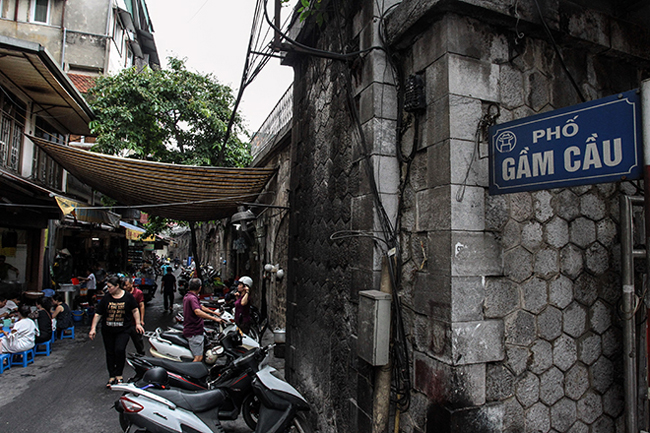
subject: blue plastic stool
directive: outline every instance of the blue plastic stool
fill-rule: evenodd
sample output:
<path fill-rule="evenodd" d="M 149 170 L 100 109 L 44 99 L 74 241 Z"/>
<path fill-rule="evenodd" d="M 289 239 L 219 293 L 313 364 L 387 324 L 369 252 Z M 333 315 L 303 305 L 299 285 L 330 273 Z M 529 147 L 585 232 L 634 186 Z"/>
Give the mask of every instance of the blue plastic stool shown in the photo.
<path fill-rule="evenodd" d="M 56 330 L 55 327 L 52 331 L 52 337 L 50 341 L 51 343 L 55 343 L 53 342 L 56 341 Z"/>
<path fill-rule="evenodd" d="M 37 355 L 43 355 L 50 356 L 51 350 L 51 344 L 52 340 L 48 340 L 48 341 L 36 344 L 34 348 L 34 354 Z M 39 351 L 39 347 L 44 347 L 44 349 L 40 350 Z"/>
<path fill-rule="evenodd" d="M 70 339 L 74 339 L 75 337 L 75 329 L 73 325 L 72 327 L 71 327 L 64 329 L 61 335 L 60 340 L 69 338 Z M 70 331 L 70 335 L 66 335 L 66 331 L 67 332 Z"/>
<path fill-rule="evenodd" d="M 0 373 L 4 372 L 5 369 L 10 369 L 11 367 L 11 354 L 0 354 Z M 6 365 L 5 363 L 6 360 Z"/>
<path fill-rule="evenodd" d="M 34 362 L 34 348 L 20 352 L 13 353 L 11 357 L 11 366 L 18 365 L 25 367 L 30 363 Z"/>

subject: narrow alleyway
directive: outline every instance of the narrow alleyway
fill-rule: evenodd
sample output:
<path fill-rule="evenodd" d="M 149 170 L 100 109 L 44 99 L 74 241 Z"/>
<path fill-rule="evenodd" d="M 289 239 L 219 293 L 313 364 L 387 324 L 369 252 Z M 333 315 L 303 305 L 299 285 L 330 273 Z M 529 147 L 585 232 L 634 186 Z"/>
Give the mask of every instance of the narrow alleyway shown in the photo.
<path fill-rule="evenodd" d="M 41 431 L 58 432 L 66 431 L 104 433 L 118 433 L 122 431 L 119 425 L 117 412 L 112 407 L 119 394 L 104 387 L 107 380 L 103 344 L 100 336 L 92 342 L 88 337 L 89 324 L 78 324 L 75 339 L 56 340 L 50 357 L 40 356 L 26 368 L 14 367 L 0 374 L 0 431 L 16 433 Z M 161 295 L 157 293 L 155 298 L 147 306 L 145 318 L 146 329 L 151 331 L 160 326 L 173 325 L 173 315 L 163 312 Z M 225 430 L 232 433 L 251 432 L 241 418 L 236 421 L 223 423 Z M 177 295 L 175 309 L 181 308 L 181 298 Z M 124 376 L 128 377 L 134 372 L 127 366 Z M 133 345 L 130 341 L 127 353 L 134 352 Z"/>

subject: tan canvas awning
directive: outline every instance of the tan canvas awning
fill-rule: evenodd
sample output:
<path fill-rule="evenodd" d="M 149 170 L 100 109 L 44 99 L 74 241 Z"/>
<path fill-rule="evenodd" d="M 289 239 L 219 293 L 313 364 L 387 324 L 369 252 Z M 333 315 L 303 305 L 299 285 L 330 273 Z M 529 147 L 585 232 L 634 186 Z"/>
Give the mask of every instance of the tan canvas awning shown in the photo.
<path fill-rule="evenodd" d="M 52 143 L 29 135 L 31 140 L 75 177 L 104 194 L 126 205 L 136 207 L 151 214 L 178 220 L 193 221 L 208 221 L 232 216 L 237 210 L 237 204 L 254 201 L 275 171 L 274 169 L 254 168 L 230 168 L 191 166 L 159 163 L 111 156 L 77 149 Z"/>

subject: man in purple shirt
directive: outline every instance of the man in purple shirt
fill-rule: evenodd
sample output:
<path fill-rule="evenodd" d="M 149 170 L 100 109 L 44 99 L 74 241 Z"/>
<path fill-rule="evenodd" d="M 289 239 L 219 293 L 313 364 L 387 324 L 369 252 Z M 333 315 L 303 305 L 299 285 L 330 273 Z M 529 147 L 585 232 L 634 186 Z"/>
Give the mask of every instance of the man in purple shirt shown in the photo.
<path fill-rule="evenodd" d="M 204 319 L 219 322 L 223 321 L 216 313 L 200 304 L 199 295 L 202 288 L 202 281 L 197 278 L 192 278 L 189 282 L 188 291 L 183 300 L 183 311 L 184 315 L 183 330 L 183 335 L 189 342 L 191 352 L 194 357 L 193 362 L 200 362 L 203 358 L 204 336 Z"/>

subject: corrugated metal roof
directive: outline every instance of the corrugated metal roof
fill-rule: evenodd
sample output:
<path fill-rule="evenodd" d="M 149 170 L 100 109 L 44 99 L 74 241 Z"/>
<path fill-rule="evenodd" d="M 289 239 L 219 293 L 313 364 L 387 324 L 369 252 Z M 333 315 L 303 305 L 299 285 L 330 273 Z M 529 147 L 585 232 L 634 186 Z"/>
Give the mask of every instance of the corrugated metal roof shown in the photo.
<path fill-rule="evenodd" d="M 29 135 L 31 140 L 68 171 L 88 185 L 126 205 L 137 207 L 151 214 L 184 221 L 207 221 L 230 217 L 237 211 L 237 204 L 254 201 L 276 170 L 261 168 L 230 168 L 193 166 L 169 164 L 116 157 L 77 149 L 49 142 Z"/>
<path fill-rule="evenodd" d="M 0 75 L 17 89 L 22 92 L 39 107 L 35 110 L 41 116 L 54 123 L 58 122 L 70 132 L 83 135 L 89 135 L 88 123 L 93 119 L 94 115 L 84 98 L 46 50 L 39 44 L 7 37 L 0 35 Z"/>

